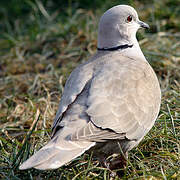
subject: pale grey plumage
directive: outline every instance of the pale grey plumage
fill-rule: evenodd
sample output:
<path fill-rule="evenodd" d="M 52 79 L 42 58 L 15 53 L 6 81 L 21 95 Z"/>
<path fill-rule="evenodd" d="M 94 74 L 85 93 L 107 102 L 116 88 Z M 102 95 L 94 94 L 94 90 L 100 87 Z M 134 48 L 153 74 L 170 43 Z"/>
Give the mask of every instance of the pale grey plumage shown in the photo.
<path fill-rule="evenodd" d="M 139 143 L 147 132 L 151 129 L 157 117 L 159 110 L 161 97 L 159 84 L 156 75 L 142 53 L 135 36 L 137 30 L 142 22 L 138 18 L 136 11 L 131 7 L 124 5 L 120 5 L 112 8 L 106 12 L 99 22 L 98 47 L 103 48 L 115 47 L 124 44 L 133 45 L 133 47 L 122 50 L 112 51 L 98 51 L 93 57 L 83 64 L 77 67 L 71 74 L 66 83 L 65 87 L 56 116 L 54 121 L 52 138 L 49 143 L 38 152 L 20 166 L 20 169 L 25 169 L 33 167 L 39 169 L 52 169 L 57 168 L 70 161 L 92 147 L 101 144 L 101 148 L 97 150 L 102 152 L 106 155 L 119 152 L 119 148 L 116 142 L 119 142 L 122 147 L 123 152 L 126 153 Z M 124 21 L 129 14 L 135 17 L 131 25 Z M 108 38 L 108 33 L 107 29 L 103 27 L 108 25 L 109 31 L 116 33 L 116 39 L 111 33 Z M 106 29 L 107 32 L 103 32 L 103 28 Z M 110 23 L 108 19 L 112 20 Z"/>

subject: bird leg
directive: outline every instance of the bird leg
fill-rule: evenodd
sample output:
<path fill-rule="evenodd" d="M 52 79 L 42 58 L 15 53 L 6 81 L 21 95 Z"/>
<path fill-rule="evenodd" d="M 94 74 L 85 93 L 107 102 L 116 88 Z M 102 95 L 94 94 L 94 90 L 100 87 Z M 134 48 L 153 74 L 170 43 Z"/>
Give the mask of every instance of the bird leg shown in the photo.
<path fill-rule="evenodd" d="M 110 175 L 111 177 L 115 177 L 116 176 L 116 172 L 112 171 L 110 168 L 110 161 L 104 156 L 100 156 L 98 159 L 102 167 L 103 167 L 109 170 L 110 171 Z"/>
<path fill-rule="evenodd" d="M 120 169 L 124 169 L 126 167 L 127 163 L 128 153 L 124 154 L 123 154 L 118 157 L 110 162 L 109 167 L 111 170 Z"/>
<path fill-rule="evenodd" d="M 124 170 L 123 170 L 127 165 L 128 153 L 124 153 L 117 157 L 117 156 L 114 158 L 113 158 L 110 160 L 104 156 L 100 156 L 98 159 L 102 167 L 103 166 L 105 168 L 106 168 L 111 172 L 110 175 L 111 177 L 115 177 L 117 174 L 120 178 L 121 177 L 124 175 Z M 121 169 L 120 171 L 114 172 L 114 170 L 118 170 L 116 169 Z"/>

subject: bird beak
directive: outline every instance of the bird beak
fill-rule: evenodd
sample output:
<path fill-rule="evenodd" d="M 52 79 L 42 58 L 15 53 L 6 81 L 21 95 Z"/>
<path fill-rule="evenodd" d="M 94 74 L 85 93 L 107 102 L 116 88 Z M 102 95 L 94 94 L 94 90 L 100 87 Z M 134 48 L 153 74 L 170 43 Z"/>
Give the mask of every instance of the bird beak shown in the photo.
<path fill-rule="evenodd" d="M 139 24 L 141 28 L 149 29 L 151 27 L 149 25 L 141 21 L 138 21 L 138 25 Z"/>

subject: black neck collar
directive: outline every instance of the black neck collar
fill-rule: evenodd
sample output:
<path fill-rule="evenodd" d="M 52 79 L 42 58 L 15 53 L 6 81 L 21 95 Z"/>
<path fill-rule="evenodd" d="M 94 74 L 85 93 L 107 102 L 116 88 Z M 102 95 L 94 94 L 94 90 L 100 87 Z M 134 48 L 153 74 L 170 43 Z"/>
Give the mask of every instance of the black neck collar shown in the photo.
<path fill-rule="evenodd" d="M 129 48 L 132 48 L 134 46 L 132 45 L 124 44 L 126 45 L 120 45 L 115 47 L 107 48 L 97 48 L 98 50 L 103 51 L 115 51 L 121 49 L 121 50 Z"/>

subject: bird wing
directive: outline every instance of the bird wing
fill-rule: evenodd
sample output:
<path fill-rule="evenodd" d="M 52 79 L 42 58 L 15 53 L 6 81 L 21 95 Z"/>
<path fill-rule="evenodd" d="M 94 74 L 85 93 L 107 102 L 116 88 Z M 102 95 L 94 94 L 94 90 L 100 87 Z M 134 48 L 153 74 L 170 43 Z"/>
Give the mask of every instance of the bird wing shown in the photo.
<path fill-rule="evenodd" d="M 149 64 L 145 61 L 140 60 L 136 60 L 126 57 L 114 57 L 109 63 L 105 63 L 104 66 L 98 69 L 97 70 L 92 80 L 87 101 L 87 108 L 86 112 L 90 118 L 93 125 L 102 129 L 106 130 L 108 129 L 120 134 L 126 134 L 126 138 L 139 140 L 150 130 L 154 123 L 159 111 L 160 103 L 160 89 L 158 81 L 156 76 L 153 70 Z"/>
<path fill-rule="evenodd" d="M 77 97 L 83 90 L 88 81 L 92 78 L 93 70 L 93 63 L 90 63 L 97 58 L 95 54 L 89 61 L 88 61 L 74 69 L 70 75 L 65 85 L 64 91 L 60 101 L 58 110 L 56 114 L 52 128 L 53 132 L 52 135 L 54 135 L 56 129 L 60 122 L 61 122 L 63 113 L 67 110 L 69 105 L 70 105 L 75 101 Z"/>

